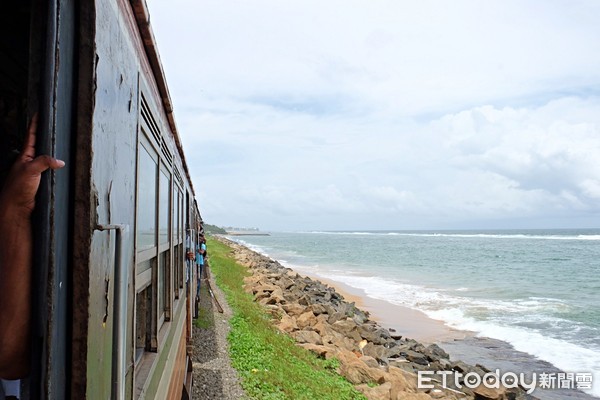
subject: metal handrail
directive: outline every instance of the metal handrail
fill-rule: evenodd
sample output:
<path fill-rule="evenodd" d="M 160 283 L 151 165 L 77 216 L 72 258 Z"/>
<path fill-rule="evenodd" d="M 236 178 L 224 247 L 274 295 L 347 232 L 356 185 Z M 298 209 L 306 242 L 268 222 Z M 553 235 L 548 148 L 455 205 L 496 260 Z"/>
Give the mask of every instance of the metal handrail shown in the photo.
<path fill-rule="evenodd" d="M 111 400 L 125 400 L 125 361 L 127 321 L 127 296 L 128 286 L 127 269 L 123 266 L 122 259 L 122 250 L 124 241 L 124 237 L 128 234 L 129 226 L 118 224 L 101 224 L 95 228 L 100 231 L 115 230 L 116 234 L 115 243 L 115 255 L 114 266 L 115 264 L 113 295 L 113 338 L 112 355 L 111 378 Z"/>

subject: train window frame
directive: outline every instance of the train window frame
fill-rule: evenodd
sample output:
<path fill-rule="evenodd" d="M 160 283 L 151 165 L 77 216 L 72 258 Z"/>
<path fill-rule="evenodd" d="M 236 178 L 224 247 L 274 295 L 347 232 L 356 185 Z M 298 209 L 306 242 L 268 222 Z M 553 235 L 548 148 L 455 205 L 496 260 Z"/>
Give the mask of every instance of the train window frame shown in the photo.
<path fill-rule="evenodd" d="M 138 125 L 136 182 L 135 241 L 135 295 L 132 319 L 134 325 L 133 348 L 134 368 L 136 377 L 148 368 L 147 362 L 152 363 L 159 350 L 160 338 L 159 332 L 162 322 L 159 321 L 159 282 L 158 277 L 160 266 L 160 238 L 159 234 L 160 226 L 160 176 L 164 161 L 161 156 L 160 145 L 155 141 L 156 127 L 150 125 L 156 122 L 147 119 L 152 118 L 152 113 L 146 103 L 146 107 L 140 106 L 140 110 L 145 109 L 139 114 Z M 138 211 L 141 200 L 139 182 L 141 170 L 140 155 L 145 151 L 156 164 L 154 179 L 155 186 L 154 201 L 154 242 L 152 247 L 139 249 L 138 244 L 139 225 L 138 220 L 141 216 Z M 141 319 L 140 312 L 145 313 L 143 321 L 149 321 L 143 332 L 147 336 L 145 340 L 146 345 L 141 353 L 138 346 L 140 340 L 139 335 L 141 331 L 138 323 Z M 144 308 L 140 309 L 140 301 L 144 302 Z M 139 298 L 145 296 L 150 298 Z"/>
<path fill-rule="evenodd" d="M 157 288 L 157 299 L 158 319 L 157 324 L 159 331 L 165 323 L 171 320 L 171 313 L 173 308 L 172 295 L 171 290 L 173 257 L 172 244 L 172 197 L 173 175 L 171 171 L 170 165 L 161 160 L 158 176 L 159 191 L 159 200 L 158 204 L 159 214 L 158 219 L 159 223 L 158 230 L 158 268 L 156 280 Z M 166 225 L 166 242 L 161 242 L 161 223 Z M 163 218 L 163 213 L 166 214 L 166 221 L 161 221 Z M 162 199 L 163 194 L 166 194 L 166 199 Z M 167 188 L 163 188 L 166 183 Z M 161 203 L 166 200 L 166 204 Z M 166 182 L 163 178 L 166 178 Z"/>
<path fill-rule="evenodd" d="M 174 241 L 173 246 L 173 269 L 171 290 L 174 296 L 173 309 L 176 308 L 181 294 L 180 285 L 180 281 L 185 271 L 184 267 L 185 261 L 182 245 L 182 225 L 183 227 L 182 213 L 183 209 L 182 204 L 182 191 L 177 180 L 175 178 L 173 185 L 173 206 L 172 210 L 174 223 L 173 224 L 173 231 L 172 240 Z"/>
<path fill-rule="evenodd" d="M 158 255 L 158 236 L 159 222 L 158 217 L 159 209 L 158 205 L 159 199 L 159 182 L 160 160 L 159 153 L 152 141 L 148 138 L 146 128 L 142 126 L 139 140 L 137 160 L 138 158 L 138 170 L 136 174 L 136 182 L 139 182 L 140 170 L 139 172 L 140 162 L 140 155 L 142 150 L 148 154 L 156 164 L 155 177 L 155 199 L 154 204 L 155 208 L 154 217 L 155 226 L 154 245 L 150 248 L 138 249 L 138 236 L 139 232 L 138 221 L 139 216 L 138 212 L 140 200 L 139 196 L 140 192 L 139 183 L 137 184 L 136 197 L 136 229 L 135 233 L 136 239 L 135 243 L 137 256 L 136 261 L 136 274 L 137 272 L 137 264 L 150 259 Z"/>
<path fill-rule="evenodd" d="M 158 352 L 157 331 L 157 296 L 158 286 L 156 278 L 158 267 L 159 191 L 160 158 L 159 153 L 147 135 L 148 126 L 142 118 L 138 135 L 136 183 L 136 218 L 135 241 L 136 250 L 135 271 L 135 291 L 133 323 L 134 321 L 134 339 L 133 348 L 134 366 L 139 366 L 143 360 L 146 353 Z M 154 242 L 151 248 L 138 248 L 139 220 L 141 216 L 138 211 L 141 200 L 139 182 L 142 173 L 140 159 L 143 152 L 147 153 L 155 164 L 154 177 Z M 144 342 L 143 352 L 139 346 L 140 340 Z M 144 321 L 144 328 L 139 326 L 140 321 Z M 139 335 L 145 336 L 142 340 Z M 140 312 L 144 314 L 142 318 Z"/>

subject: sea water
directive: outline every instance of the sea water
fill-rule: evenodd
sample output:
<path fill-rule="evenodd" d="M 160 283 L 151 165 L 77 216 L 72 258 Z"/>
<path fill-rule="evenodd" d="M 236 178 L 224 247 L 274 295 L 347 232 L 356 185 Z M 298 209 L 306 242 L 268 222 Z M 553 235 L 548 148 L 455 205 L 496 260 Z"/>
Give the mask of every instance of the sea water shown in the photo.
<path fill-rule="evenodd" d="M 235 239 L 297 271 L 337 281 L 362 290 L 371 297 L 422 311 L 431 318 L 441 320 L 451 327 L 475 332 L 479 335 L 508 342 L 516 349 L 548 362 L 566 372 L 593 373 L 593 389 L 585 392 L 600 397 L 600 230 L 582 230 L 452 231 L 397 231 L 273 233 L 269 236 L 250 236 Z"/>

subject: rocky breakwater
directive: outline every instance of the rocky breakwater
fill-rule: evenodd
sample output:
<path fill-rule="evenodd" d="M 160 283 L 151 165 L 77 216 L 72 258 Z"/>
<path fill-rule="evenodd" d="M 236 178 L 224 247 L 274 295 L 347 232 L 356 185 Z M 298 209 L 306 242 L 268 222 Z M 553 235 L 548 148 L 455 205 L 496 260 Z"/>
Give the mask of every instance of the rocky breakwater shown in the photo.
<path fill-rule="evenodd" d="M 483 378 L 489 371 L 481 365 L 472 366 L 459 361 L 451 361 L 447 353 L 435 344 L 426 346 L 414 340 L 405 338 L 379 326 L 377 322 L 370 320 L 368 314 L 347 301 L 332 288 L 316 280 L 302 276 L 276 262 L 232 241 L 220 238 L 233 248 L 235 260 L 248 268 L 252 275 L 245 278 L 245 289 L 274 316 L 275 325 L 280 331 L 293 337 L 299 345 L 326 359 L 334 357 L 340 361 L 339 372 L 369 399 L 390 399 L 397 400 L 446 399 L 450 400 L 465 399 L 500 400 L 532 398 L 520 388 L 488 387 L 493 385 L 465 385 L 464 376 L 472 372 Z M 430 371 L 423 380 L 427 387 L 418 387 L 418 371 Z M 443 386 L 444 374 L 439 371 L 449 371 Z"/>

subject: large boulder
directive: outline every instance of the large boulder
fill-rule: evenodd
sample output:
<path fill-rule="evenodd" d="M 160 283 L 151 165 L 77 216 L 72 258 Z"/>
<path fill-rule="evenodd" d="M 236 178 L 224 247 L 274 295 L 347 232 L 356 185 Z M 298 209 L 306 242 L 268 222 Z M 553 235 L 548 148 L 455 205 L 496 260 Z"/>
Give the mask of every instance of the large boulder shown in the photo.
<path fill-rule="evenodd" d="M 283 310 L 289 315 L 292 316 L 298 316 L 305 312 L 306 307 L 296 303 L 288 303 L 290 304 L 286 304 L 282 305 Z"/>
<path fill-rule="evenodd" d="M 349 381 L 354 384 L 369 383 L 384 383 L 385 379 L 383 370 L 379 368 L 373 368 L 368 366 L 358 359 L 357 360 L 344 363 L 340 366 L 340 374 L 344 376 Z"/>
<path fill-rule="evenodd" d="M 290 333 L 294 331 L 299 329 L 295 319 L 292 317 L 288 315 L 283 315 L 281 318 L 280 322 L 278 323 L 277 328 L 282 332 Z"/>
<path fill-rule="evenodd" d="M 449 355 L 440 347 L 436 344 L 431 344 L 431 345 L 427 347 L 425 353 L 431 361 L 442 359 L 449 359 Z"/>
<path fill-rule="evenodd" d="M 425 366 L 429 365 L 429 362 L 426 356 L 421 353 L 415 351 L 409 350 L 405 351 L 407 352 L 402 353 L 408 360 L 416 364 L 424 365 Z"/>
<path fill-rule="evenodd" d="M 317 320 L 315 316 L 312 311 L 306 311 L 299 316 L 297 317 L 296 322 L 299 328 L 302 329 L 315 326 L 317 324 Z"/>
<path fill-rule="evenodd" d="M 389 366 L 385 375 L 385 380 L 391 383 L 395 392 L 417 392 L 417 375 L 406 371 L 397 367 Z"/>
<path fill-rule="evenodd" d="M 332 328 L 343 335 L 352 339 L 358 342 L 362 340 L 361 336 L 358 332 L 357 325 L 351 318 L 346 318 L 346 319 L 338 321 L 332 324 L 331 323 Z"/>
<path fill-rule="evenodd" d="M 475 400 L 501 400 L 505 398 L 506 388 L 501 386 L 498 388 L 490 388 L 482 384 L 472 390 L 475 395 Z"/>
<path fill-rule="evenodd" d="M 313 312 L 315 316 L 317 316 L 323 314 L 328 314 L 329 309 L 328 309 L 327 305 L 323 304 L 313 304 L 306 308 Z"/>
<path fill-rule="evenodd" d="M 362 351 L 364 355 L 369 356 L 381 361 L 386 361 L 386 358 L 387 350 L 385 347 L 368 342 L 364 347 Z"/>
<path fill-rule="evenodd" d="M 300 331 L 296 331 L 291 334 L 298 343 L 310 343 L 319 345 L 323 345 L 322 337 L 313 331 L 302 330 Z"/>
<path fill-rule="evenodd" d="M 365 384 L 357 385 L 355 388 L 362 393 L 370 400 L 390 400 L 390 392 L 392 385 L 389 383 L 383 383 L 385 384 L 378 385 L 372 386 L 374 385 Z"/>

